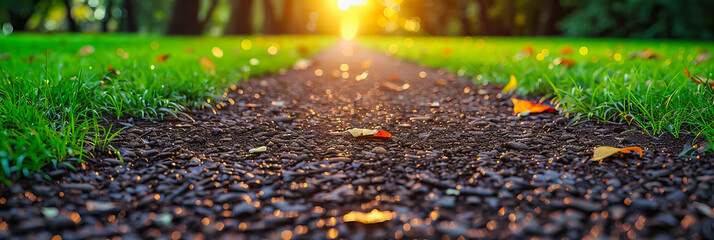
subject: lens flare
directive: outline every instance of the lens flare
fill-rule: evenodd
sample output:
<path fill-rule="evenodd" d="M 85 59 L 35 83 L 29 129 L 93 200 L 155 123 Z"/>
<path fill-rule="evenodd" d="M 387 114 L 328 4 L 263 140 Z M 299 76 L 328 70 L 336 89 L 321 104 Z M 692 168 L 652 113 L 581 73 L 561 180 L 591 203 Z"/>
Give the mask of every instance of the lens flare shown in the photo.
<path fill-rule="evenodd" d="M 364 6 L 367 2 L 367 0 L 337 0 L 337 8 L 343 11 L 347 11 L 350 7 L 360 5 Z"/>
<path fill-rule="evenodd" d="M 344 18 L 341 25 L 341 34 L 342 38 L 349 40 L 354 39 L 359 29 L 359 20 L 357 16 L 349 15 Z"/>

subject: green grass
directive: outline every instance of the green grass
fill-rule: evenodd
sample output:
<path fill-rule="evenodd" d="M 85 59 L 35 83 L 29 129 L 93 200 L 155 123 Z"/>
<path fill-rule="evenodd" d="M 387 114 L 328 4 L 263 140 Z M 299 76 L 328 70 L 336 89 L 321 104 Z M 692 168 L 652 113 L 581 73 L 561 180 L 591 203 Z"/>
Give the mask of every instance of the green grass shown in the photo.
<path fill-rule="evenodd" d="M 192 107 L 212 107 L 209 100 L 219 98 L 235 83 L 252 76 L 278 71 L 330 44 L 335 39 L 322 37 L 236 37 L 216 38 L 198 37 L 194 38 L 182 37 L 173 38 L 154 36 L 128 35 L 15 35 L 0 39 L 0 181 L 9 184 L 11 177 L 27 176 L 38 171 L 47 177 L 41 170 L 48 165 L 59 166 L 66 157 L 77 157 L 81 160 L 89 145 L 102 151 L 112 147 L 108 144 L 119 130 L 118 126 L 103 127 L 102 121 L 106 117 L 120 118 L 126 116 L 135 116 L 146 118 L 181 117 L 183 111 Z M 215 69 L 201 65 L 200 58 L 210 59 Z M 165 54 L 169 56 L 163 63 L 156 57 Z M 271 46 L 279 51 L 274 55 L 267 52 Z M 116 72 L 109 71 L 111 65 Z"/>
<path fill-rule="evenodd" d="M 505 85 L 513 74 L 518 80 L 518 87 L 512 92 L 516 95 L 536 94 L 544 96 L 554 104 L 562 114 L 577 119 L 590 119 L 607 122 L 634 124 L 641 127 L 644 132 L 655 135 L 669 132 L 678 137 L 685 133 L 708 139 L 714 146 L 714 95 L 712 89 L 695 83 L 685 75 L 683 70 L 686 66 L 692 73 L 712 78 L 714 71 L 714 61 L 710 59 L 699 63 L 694 61 L 703 49 L 714 53 L 714 43 L 675 41 L 648 41 L 604 39 L 522 38 L 442 38 L 368 37 L 360 40 L 364 45 L 378 49 L 396 57 L 415 61 L 424 65 L 441 68 L 462 76 L 473 77 L 478 84 Z M 662 58 L 629 58 L 629 54 L 650 48 Z M 556 65 L 558 59 L 569 59 L 576 63 L 572 66 Z M 530 56 L 524 52 L 528 45 L 534 50 Z M 573 52 L 567 55 L 561 51 L 569 47 Z M 581 47 L 587 48 L 587 53 L 581 54 Z"/>

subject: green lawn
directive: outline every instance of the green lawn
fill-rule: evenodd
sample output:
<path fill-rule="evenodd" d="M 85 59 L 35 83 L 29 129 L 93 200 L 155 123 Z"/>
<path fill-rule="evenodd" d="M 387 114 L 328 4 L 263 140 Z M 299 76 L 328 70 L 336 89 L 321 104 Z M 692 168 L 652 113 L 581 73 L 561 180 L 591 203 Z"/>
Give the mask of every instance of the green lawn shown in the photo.
<path fill-rule="evenodd" d="M 481 38 L 475 37 L 435 38 L 413 37 L 368 37 L 360 40 L 364 45 L 378 49 L 396 57 L 411 60 L 427 66 L 438 67 L 462 76 L 473 77 L 477 83 L 505 86 L 513 75 L 517 80 L 517 88 L 510 92 L 516 95 L 536 94 L 545 96 L 542 100 L 553 104 L 563 114 L 573 118 L 573 122 L 585 119 L 637 125 L 650 134 L 656 135 L 669 132 L 676 136 L 686 133 L 714 142 L 714 91 L 706 85 L 699 85 L 683 73 L 685 67 L 704 82 L 714 74 L 714 61 L 710 59 L 701 61 L 707 52 L 714 52 L 714 43 L 674 41 L 648 41 L 605 39 L 523 38 Z"/>
<path fill-rule="evenodd" d="M 210 100 L 221 96 L 235 83 L 253 76 L 275 71 L 290 66 L 299 58 L 305 58 L 335 41 L 330 37 L 251 37 L 201 38 L 128 35 L 14 35 L 0 39 L 0 66 L 2 74 L 0 80 L 0 181 L 7 183 L 10 175 L 26 176 L 49 164 L 56 166 L 67 157 L 82 157 L 85 147 L 92 145 L 97 149 L 110 149 L 109 142 L 120 127 L 104 128 L 102 122 L 106 117 L 119 118 L 125 116 L 148 118 L 176 117 L 189 107 L 212 107 Z"/>

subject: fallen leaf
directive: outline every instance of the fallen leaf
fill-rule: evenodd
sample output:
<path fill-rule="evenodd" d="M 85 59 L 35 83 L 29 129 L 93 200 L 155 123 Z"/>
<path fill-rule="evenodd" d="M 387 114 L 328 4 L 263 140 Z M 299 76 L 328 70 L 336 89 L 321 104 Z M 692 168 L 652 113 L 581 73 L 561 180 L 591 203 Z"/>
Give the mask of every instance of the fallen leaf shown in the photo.
<path fill-rule="evenodd" d="M 389 82 L 384 82 L 380 84 L 382 87 L 387 89 L 390 90 L 398 92 L 404 90 L 402 87 L 402 86 Z"/>
<path fill-rule="evenodd" d="M 561 51 L 562 54 L 565 55 L 571 54 L 573 52 L 573 48 L 570 46 L 566 46 L 562 48 Z"/>
<path fill-rule="evenodd" d="M 575 61 L 570 59 L 558 58 L 557 58 L 553 60 L 553 64 L 556 65 L 564 66 L 568 67 L 573 66 L 575 65 Z"/>
<path fill-rule="evenodd" d="M 215 66 L 210 58 L 205 57 L 201 57 L 199 60 L 201 67 L 207 72 L 213 75 L 215 75 Z"/>
<path fill-rule="evenodd" d="M 119 72 L 115 70 L 115 68 L 111 65 L 109 65 L 107 69 L 107 72 L 112 74 L 117 75 L 119 74 Z"/>
<path fill-rule="evenodd" d="M 399 75 L 395 74 L 391 74 L 389 78 L 390 81 L 396 81 L 400 80 L 400 79 Z"/>
<path fill-rule="evenodd" d="M 685 66 L 684 71 L 686 76 L 696 83 L 702 85 L 706 84 L 710 86 L 713 90 L 714 88 L 714 79 L 710 79 L 706 77 L 701 75 L 697 75 L 693 76 Z"/>
<path fill-rule="evenodd" d="M 526 45 L 523 49 L 522 53 L 523 53 L 529 56 L 533 54 L 534 52 L 534 48 L 530 45 Z"/>
<path fill-rule="evenodd" d="M 396 213 L 389 211 L 381 211 L 374 209 L 368 213 L 365 213 L 356 211 L 352 211 L 348 213 L 343 216 L 343 222 L 357 222 L 365 224 L 373 224 L 388 221 L 395 217 Z"/>
<path fill-rule="evenodd" d="M 53 207 L 41 207 L 40 209 L 42 214 L 46 217 L 44 218 L 51 219 L 56 217 L 59 215 L 59 211 L 57 208 Z"/>
<path fill-rule="evenodd" d="M 168 59 L 170 55 L 168 54 L 158 54 L 156 58 L 159 63 L 163 63 Z"/>
<path fill-rule="evenodd" d="M 570 59 L 561 59 L 560 64 L 562 66 L 569 66 L 567 67 L 573 66 L 575 65 L 575 61 Z"/>
<path fill-rule="evenodd" d="M 693 62 L 695 63 L 693 64 L 699 64 L 706 61 L 710 58 L 710 54 L 708 51 L 704 50 L 697 55 Z"/>
<path fill-rule="evenodd" d="M 514 105 L 514 112 L 518 114 L 518 113 L 522 113 L 526 112 L 531 113 L 552 112 L 556 111 L 555 110 L 554 108 L 547 106 L 539 104 L 534 103 L 530 101 L 523 100 L 519 100 L 514 98 L 511 98 L 512 101 Z"/>
<path fill-rule="evenodd" d="M 391 134 L 385 131 L 381 130 L 379 131 L 373 136 L 378 137 L 388 138 L 392 136 Z"/>
<path fill-rule="evenodd" d="M 356 138 L 359 137 L 364 137 L 368 136 L 381 137 L 387 138 L 391 137 L 391 134 L 385 131 L 381 130 L 369 129 L 357 128 L 353 128 L 348 130 L 347 130 L 352 136 Z"/>
<path fill-rule="evenodd" d="M 444 85 L 446 84 L 446 80 L 442 78 L 438 79 L 436 83 L 439 85 Z"/>
<path fill-rule="evenodd" d="M 657 54 L 657 53 L 650 49 L 646 49 L 646 50 L 630 53 L 628 56 L 629 59 L 640 58 L 644 59 L 661 58 L 661 55 Z"/>
<path fill-rule="evenodd" d="M 253 154 L 255 153 L 259 153 L 266 152 L 267 151 L 267 147 L 265 146 L 260 146 L 262 147 L 254 148 L 250 149 L 249 152 L 249 153 Z"/>
<path fill-rule="evenodd" d="M 502 89 L 503 94 L 504 93 L 506 93 L 517 87 L 517 81 L 515 76 L 514 75 L 510 75 L 510 79 L 506 86 Z"/>
<path fill-rule="evenodd" d="M 298 48 L 298 52 L 303 55 L 308 53 L 309 52 L 309 48 L 307 46 L 303 45 L 299 45 Z"/>
<path fill-rule="evenodd" d="M 87 209 L 91 211 L 104 211 L 116 208 L 118 207 L 115 203 L 111 202 L 106 202 L 91 200 L 87 200 L 86 205 Z"/>
<path fill-rule="evenodd" d="M 84 45 L 79 49 L 78 54 L 80 56 L 85 56 L 91 54 L 95 52 L 95 48 L 91 45 Z"/>
<path fill-rule="evenodd" d="M 293 65 L 293 69 L 296 70 L 305 70 L 312 65 L 312 61 L 308 59 L 298 59 Z"/>
<path fill-rule="evenodd" d="M 641 158 L 643 153 L 641 148 L 640 147 L 636 147 L 618 148 L 606 146 L 600 146 L 595 148 L 593 152 L 593 157 L 590 159 L 593 161 L 601 160 L 608 157 L 613 155 L 619 152 L 626 153 L 633 151 L 638 152 Z"/>

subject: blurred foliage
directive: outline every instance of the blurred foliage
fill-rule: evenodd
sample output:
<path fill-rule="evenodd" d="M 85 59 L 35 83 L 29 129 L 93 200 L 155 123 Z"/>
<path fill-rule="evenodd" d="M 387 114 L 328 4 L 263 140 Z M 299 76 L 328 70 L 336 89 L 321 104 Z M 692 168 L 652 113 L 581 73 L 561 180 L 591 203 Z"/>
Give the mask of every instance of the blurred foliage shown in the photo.
<path fill-rule="evenodd" d="M 703 39 L 714 39 L 714 20 L 708 11 L 714 10 L 714 1 L 708 0 L 593 0 L 586 1 L 578 0 L 560 0 L 564 6 L 573 8 L 569 15 L 558 23 L 558 27 L 568 36 L 598 36 L 644 38 L 680 38 Z"/>
<path fill-rule="evenodd" d="M 714 1 L 710 0 L 474 0 L 370 0 L 358 10 L 342 11 L 337 8 L 336 0 L 162 0 L 143 1 L 139 0 L 1 0 L 0 5 L 0 27 L 3 35 L 18 31 L 56 32 L 61 31 L 84 32 L 115 32 L 174 33 L 169 26 L 197 27 L 190 34 L 228 35 L 233 34 L 335 34 L 339 32 L 338 22 L 348 13 L 358 11 L 361 18 L 360 34 L 413 35 L 478 35 L 501 36 L 548 36 L 649 38 L 714 39 L 714 20 L 706 11 L 714 8 Z M 175 14 L 176 9 L 193 11 Z"/>

